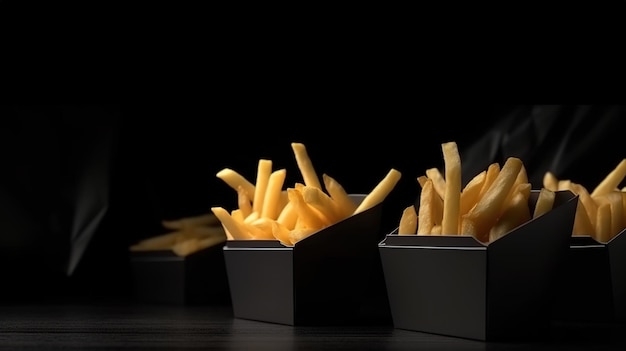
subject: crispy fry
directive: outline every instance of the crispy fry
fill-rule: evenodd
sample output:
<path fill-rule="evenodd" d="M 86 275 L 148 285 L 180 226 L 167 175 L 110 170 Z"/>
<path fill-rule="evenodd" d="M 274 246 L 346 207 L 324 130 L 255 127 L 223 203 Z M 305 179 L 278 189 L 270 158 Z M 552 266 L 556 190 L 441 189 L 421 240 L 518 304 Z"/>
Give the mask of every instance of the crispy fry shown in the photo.
<path fill-rule="evenodd" d="M 460 198 L 462 189 L 461 168 L 461 161 L 456 142 L 448 142 L 442 144 L 442 149 L 445 167 L 445 189 L 443 207 L 442 228 L 441 230 L 442 234 L 459 234 L 459 228 Z"/>
<path fill-rule="evenodd" d="M 488 242 L 489 238 L 489 231 L 497 221 L 504 203 L 511 188 L 514 184 L 522 166 L 522 161 L 518 158 L 509 156 L 493 183 L 472 210 L 463 216 L 465 223 L 462 222 L 462 234 L 467 232 L 463 226 L 466 225 L 468 233 L 470 226 L 476 231 L 477 239 L 483 242 Z M 469 222 L 473 222 L 471 226 Z"/>
<path fill-rule="evenodd" d="M 621 160 L 619 164 L 601 181 L 591 193 L 591 196 L 594 197 L 606 194 L 616 189 L 626 176 L 626 158 Z"/>
<path fill-rule="evenodd" d="M 418 217 L 414 204 L 405 208 L 402 213 L 398 230 L 398 235 L 414 235 L 417 233 Z"/>
<path fill-rule="evenodd" d="M 526 197 L 522 192 L 518 192 L 514 196 L 494 225 L 489 229 L 489 242 L 492 242 L 502 237 L 507 233 L 515 228 L 531 219 L 531 217 L 528 205 L 528 201 Z"/>
<path fill-rule="evenodd" d="M 549 190 L 554 192 L 558 191 L 558 178 L 551 172 L 547 171 L 544 175 L 543 180 L 543 187 Z"/>
<path fill-rule="evenodd" d="M 536 218 L 552 210 L 555 201 L 556 193 L 544 187 L 543 186 L 540 190 L 535 206 L 533 213 L 533 218 Z"/>
<path fill-rule="evenodd" d="M 326 189 L 334 204 L 336 208 L 336 212 L 341 215 L 341 217 L 345 218 L 353 214 L 358 206 L 354 202 L 349 196 L 341 184 L 333 178 L 327 174 L 323 174 L 323 181 Z"/>
<path fill-rule="evenodd" d="M 286 169 L 280 169 L 271 173 L 267 184 L 261 216 L 272 219 L 276 219 L 280 213 L 282 207 L 280 206 L 282 189 L 286 175 Z"/>
<path fill-rule="evenodd" d="M 236 220 L 222 207 L 212 207 L 211 210 L 218 218 L 224 227 L 228 232 L 234 239 L 239 240 L 252 239 L 253 237 L 248 231 L 246 227 L 242 224 L 244 223 Z"/>
<path fill-rule="evenodd" d="M 438 201 L 442 201 L 435 192 L 432 179 L 427 179 L 424 184 L 420 194 L 420 203 L 418 211 L 418 220 L 417 235 L 428 235 L 432 234 L 432 229 L 436 224 L 437 222 L 435 218 L 439 216 L 436 209 L 439 206 Z M 441 203 L 441 215 L 442 217 L 443 207 Z"/>
<path fill-rule="evenodd" d="M 313 207 L 320 212 L 327 218 L 332 222 L 337 222 L 346 217 L 336 211 L 337 208 L 332 198 L 325 193 L 320 189 L 315 187 L 305 186 L 301 191 L 304 201 L 309 205 Z"/>
<path fill-rule="evenodd" d="M 444 177 L 438 168 L 430 168 L 425 171 L 427 177 L 433 181 L 433 186 L 436 192 L 441 199 L 445 198 L 446 185 L 446 181 Z"/>
<path fill-rule="evenodd" d="M 397 170 L 392 168 L 387 174 L 376 186 L 363 200 L 358 206 L 354 213 L 357 214 L 373 207 L 384 201 L 384 200 L 397 184 L 401 177 L 401 173 Z"/>
<path fill-rule="evenodd" d="M 291 143 L 292 149 L 294 153 L 297 164 L 303 178 L 305 185 L 316 187 L 322 189 L 318 176 L 314 168 L 311 160 L 309 156 L 306 148 L 304 144 L 295 142 Z"/>
<path fill-rule="evenodd" d="M 265 159 L 260 159 L 258 163 L 257 171 L 257 175 L 255 187 L 255 191 L 252 204 L 253 208 L 253 211 L 262 215 L 265 196 L 270 176 L 272 172 L 272 161 Z"/>
<path fill-rule="evenodd" d="M 165 220 L 161 222 L 164 228 L 177 230 L 178 229 L 183 229 L 188 227 L 203 226 L 208 226 L 215 225 L 219 224 L 219 221 L 215 215 L 211 213 L 205 214 L 173 220 Z"/>
<path fill-rule="evenodd" d="M 216 176 L 224 181 L 228 185 L 236 191 L 240 185 L 252 200 L 255 192 L 255 186 L 243 176 L 235 171 L 229 168 L 224 168 L 217 173 Z"/>

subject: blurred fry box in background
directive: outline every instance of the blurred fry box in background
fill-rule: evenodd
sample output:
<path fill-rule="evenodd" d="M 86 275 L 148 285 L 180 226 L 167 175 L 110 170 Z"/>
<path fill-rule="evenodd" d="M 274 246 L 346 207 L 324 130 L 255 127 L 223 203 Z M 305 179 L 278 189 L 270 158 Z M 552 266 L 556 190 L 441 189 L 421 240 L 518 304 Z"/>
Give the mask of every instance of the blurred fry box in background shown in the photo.
<path fill-rule="evenodd" d="M 382 203 L 322 229 L 290 246 L 286 246 L 277 240 L 228 240 L 223 248 L 234 316 L 238 318 L 290 325 L 387 324 L 391 325 L 391 319 L 377 244 L 380 240 L 380 227 Z M 366 195 L 349 195 L 355 202 L 360 203 Z"/>
<path fill-rule="evenodd" d="M 563 275 L 557 280 L 559 288 L 558 292 L 559 298 L 555 301 L 554 312 L 554 319 L 558 321 L 587 322 L 626 322 L 626 238 L 625 229 L 606 243 L 602 243 L 595 240 L 590 236 L 573 236 L 570 241 L 570 246 Z"/>
<path fill-rule="evenodd" d="M 555 294 L 554 280 L 561 271 L 568 250 L 578 201 L 578 197 L 569 191 L 557 191 L 554 206 L 550 211 L 519 226 L 498 239 L 487 244 L 477 240 L 472 236 L 398 235 L 397 230 L 385 237 L 378 245 L 385 279 L 394 328 L 480 340 L 511 340 L 531 339 L 544 336 L 550 326 L 550 313 Z M 539 192 L 533 189 L 529 199 L 529 207 L 534 208 Z"/>
<path fill-rule="evenodd" d="M 141 251 L 131 252 L 130 257 L 134 288 L 134 296 L 137 301 L 143 303 L 149 303 L 183 305 L 230 305 L 230 296 L 223 255 L 224 242 L 183 256 L 175 254 L 172 250 Z"/>

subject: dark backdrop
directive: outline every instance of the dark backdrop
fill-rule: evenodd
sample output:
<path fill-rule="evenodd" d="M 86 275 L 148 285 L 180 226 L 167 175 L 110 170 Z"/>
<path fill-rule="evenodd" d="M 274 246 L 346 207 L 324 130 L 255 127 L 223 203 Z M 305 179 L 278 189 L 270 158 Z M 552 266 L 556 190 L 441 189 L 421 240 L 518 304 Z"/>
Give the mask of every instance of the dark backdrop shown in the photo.
<path fill-rule="evenodd" d="M 139 239 L 163 233 L 160 220 L 208 213 L 211 206 L 236 207 L 236 193 L 214 175 L 223 168 L 230 167 L 254 182 L 258 159 L 271 159 L 275 169 L 287 168 L 286 186 L 302 180 L 290 145 L 293 141 L 304 142 L 318 174 L 327 173 L 339 181 L 349 193 L 368 193 L 393 167 L 402 172 L 402 179 L 386 200 L 383 209 L 383 235 L 395 228 L 403 208 L 415 202 L 419 194 L 417 179 L 429 167 L 444 167 L 440 143 L 455 140 L 460 146 L 465 180 L 495 161 L 502 162 L 508 155 L 522 157 L 535 188 L 539 187 L 543 173 L 549 169 L 561 178 L 570 178 L 591 188 L 626 155 L 622 142 L 624 107 L 620 106 L 441 104 L 419 104 L 404 95 L 347 94 L 341 95 L 281 95 L 242 99 L 225 98 L 215 102 L 187 101 L 92 105 L 3 105 L 2 156 L 4 166 L 0 186 L 0 216 L 4 229 L 1 237 L 2 273 L 10 283 L 3 292 L 17 298 L 40 296 L 43 288 L 49 296 L 117 295 L 129 293 L 128 246 Z"/>

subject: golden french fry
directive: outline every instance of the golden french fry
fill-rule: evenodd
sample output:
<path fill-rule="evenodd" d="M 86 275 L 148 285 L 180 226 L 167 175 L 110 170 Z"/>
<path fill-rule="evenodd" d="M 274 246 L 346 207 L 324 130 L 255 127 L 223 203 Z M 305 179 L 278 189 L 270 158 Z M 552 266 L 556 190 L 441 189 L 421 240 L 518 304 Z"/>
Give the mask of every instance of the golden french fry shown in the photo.
<path fill-rule="evenodd" d="M 611 237 L 611 214 L 610 203 L 606 202 L 598 206 L 597 212 L 596 225 L 596 234 L 594 238 L 599 242 L 605 243 L 609 241 Z"/>
<path fill-rule="evenodd" d="M 590 218 L 584 204 L 579 197 L 579 201 L 576 210 L 573 227 L 572 235 L 588 235 L 596 238 L 596 230 L 590 219 Z M 594 217 L 594 222 L 596 220 Z"/>
<path fill-rule="evenodd" d="M 211 210 L 218 218 L 224 227 L 227 232 L 236 240 L 241 240 L 252 239 L 253 237 L 247 229 L 243 222 L 238 221 L 227 212 L 224 208 L 220 207 L 212 207 Z"/>
<path fill-rule="evenodd" d="M 275 239 L 279 240 L 283 245 L 288 246 L 293 246 L 294 243 L 291 240 L 290 233 L 290 229 L 286 227 L 280 223 L 276 221 L 275 220 L 272 224 L 272 233 Z"/>
<path fill-rule="evenodd" d="M 267 159 L 260 159 L 258 163 L 257 170 L 257 174 L 255 187 L 255 191 L 252 204 L 253 208 L 253 211 L 262 214 L 265 195 L 267 188 L 270 176 L 272 172 L 272 161 Z"/>
<path fill-rule="evenodd" d="M 219 221 L 215 215 L 211 213 L 195 216 L 182 218 L 175 220 L 166 220 L 162 221 L 162 225 L 166 228 L 175 230 L 198 226 L 208 226 L 215 225 L 219 224 Z"/>
<path fill-rule="evenodd" d="M 323 216 L 320 212 L 316 210 L 312 207 L 307 204 L 304 200 L 301 192 L 294 188 L 290 188 L 292 189 L 288 189 L 288 193 L 290 201 L 294 203 L 295 209 L 298 215 L 298 220 L 302 221 L 302 222 L 306 227 L 315 229 L 316 230 L 323 228 L 331 224 L 330 220 Z"/>
<path fill-rule="evenodd" d="M 607 202 L 610 206 L 610 224 L 611 222 L 610 230 L 610 234 L 609 239 L 621 231 L 624 227 L 624 220 L 623 216 L 624 210 L 623 208 L 621 192 L 616 190 L 594 198 L 597 204 L 601 206 Z"/>
<path fill-rule="evenodd" d="M 290 144 L 294 153 L 297 165 L 303 177 L 304 185 L 316 187 L 321 189 L 322 188 L 317 174 L 314 168 L 311 160 L 306 149 L 305 145 L 301 143 L 294 142 Z"/>
<path fill-rule="evenodd" d="M 144 239 L 135 244 L 130 247 L 130 251 L 143 251 L 164 250 L 168 250 L 174 245 L 179 234 L 179 232 L 173 232 Z"/>
<path fill-rule="evenodd" d="M 441 225 L 434 225 L 431 231 L 431 235 L 442 235 L 442 229 Z"/>
<path fill-rule="evenodd" d="M 466 214 L 478 201 L 479 195 L 486 178 L 486 171 L 482 171 L 477 175 L 469 181 L 463 189 L 460 196 L 460 205 L 459 216 Z"/>
<path fill-rule="evenodd" d="M 248 195 L 248 193 L 244 190 L 242 186 L 239 186 L 237 189 L 238 203 L 238 207 L 243 217 L 246 217 L 252 213 L 252 203 L 251 199 Z"/>
<path fill-rule="evenodd" d="M 358 206 L 354 213 L 357 214 L 373 207 L 384 201 L 384 200 L 397 184 L 401 177 L 401 173 L 397 170 L 392 168 L 387 174 L 376 186 L 363 200 Z"/>
<path fill-rule="evenodd" d="M 255 227 L 259 229 L 255 234 L 253 239 L 258 240 L 268 240 L 275 239 L 273 232 L 273 226 L 274 220 L 266 217 L 260 217 L 250 223 L 250 225 Z"/>
<path fill-rule="evenodd" d="M 552 172 L 548 171 L 544 173 L 543 182 L 543 187 L 549 190 L 554 192 L 558 191 L 558 179 Z"/>
<path fill-rule="evenodd" d="M 499 163 L 493 163 L 488 166 L 486 173 L 485 181 L 481 190 L 478 197 L 478 200 L 480 200 L 491 186 L 492 184 L 498 176 L 500 172 L 501 168 Z"/>
<path fill-rule="evenodd" d="M 460 199 L 462 187 L 461 170 L 461 161 L 456 142 L 448 142 L 442 144 L 442 149 L 445 168 L 445 189 L 443 206 L 442 227 L 441 231 L 443 235 L 459 234 Z"/>
<path fill-rule="evenodd" d="M 402 213 L 399 224 L 398 233 L 400 235 L 414 235 L 417 233 L 418 217 L 414 204 L 405 208 Z"/>
<path fill-rule="evenodd" d="M 528 205 L 528 199 L 522 192 L 518 192 L 513 198 L 495 224 L 489 229 L 489 242 L 492 242 L 502 237 L 515 228 L 531 219 L 530 211 Z"/>
<path fill-rule="evenodd" d="M 593 228 L 596 228 L 597 209 L 598 207 L 595 200 L 591 198 L 590 194 L 586 188 L 580 184 L 572 183 L 571 186 L 570 191 L 579 196 L 579 202 L 582 203 Z"/>
<path fill-rule="evenodd" d="M 432 179 L 427 179 L 422 188 L 420 195 L 420 202 L 418 212 L 418 220 L 417 235 L 428 235 L 432 234 L 432 230 L 437 222 L 435 218 L 439 216 L 436 210 L 437 204 L 441 200 L 434 189 L 434 187 Z M 443 204 L 441 204 L 441 217 L 443 210 Z"/>
<path fill-rule="evenodd" d="M 296 243 L 301 240 L 304 239 L 309 236 L 318 231 L 318 229 L 307 227 L 301 227 L 303 228 L 298 228 L 294 229 L 289 232 L 290 241 L 295 244 Z"/>
<path fill-rule="evenodd" d="M 355 203 L 349 196 L 341 184 L 333 178 L 327 174 L 323 174 L 323 180 L 326 190 L 333 201 L 335 205 L 336 211 L 338 213 L 344 218 L 348 217 L 354 213 L 357 207 Z"/>
<path fill-rule="evenodd" d="M 236 191 L 240 185 L 252 200 L 255 193 L 255 186 L 243 176 L 237 172 L 233 170 L 228 168 L 224 168 L 215 175 L 222 180 L 233 189 Z"/>
<path fill-rule="evenodd" d="M 423 188 L 423 187 L 425 183 L 428 178 L 427 176 L 423 175 L 418 177 L 417 176 L 417 180 L 421 188 Z"/>
<path fill-rule="evenodd" d="M 544 187 L 542 187 L 539 192 L 533 213 L 533 218 L 536 218 L 552 210 L 555 201 L 556 193 Z"/>
<path fill-rule="evenodd" d="M 559 191 L 568 190 L 572 188 L 572 184 L 571 180 L 567 179 L 565 180 L 559 180 L 557 186 L 557 188 Z"/>
<path fill-rule="evenodd" d="M 179 256 L 188 256 L 188 255 L 207 248 L 220 244 L 224 242 L 226 238 L 217 236 L 210 236 L 212 237 L 200 238 L 194 238 L 188 239 L 177 244 L 172 247 L 172 251 Z"/>
<path fill-rule="evenodd" d="M 321 213 L 332 222 L 337 222 L 346 217 L 336 211 L 336 206 L 334 202 L 330 196 L 323 192 L 320 188 L 305 186 L 301 191 L 304 200 L 308 205 L 313 207 Z"/>
<path fill-rule="evenodd" d="M 509 157 L 496 178 L 484 195 L 474 207 L 462 217 L 466 220 L 462 224 L 462 232 L 465 236 L 469 232 L 471 227 L 476 231 L 477 239 L 483 242 L 488 242 L 489 238 L 489 231 L 497 221 L 501 212 L 502 207 L 511 189 L 514 184 L 522 166 L 522 162 L 519 158 L 513 157 Z M 467 233 L 464 227 L 463 226 L 467 226 Z"/>
<path fill-rule="evenodd" d="M 272 219 L 276 219 L 280 213 L 283 207 L 280 207 L 281 199 L 282 188 L 286 177 L 286 169 L 280 169 L 271 173 L 268 181 L 266 190 L 262 209 L 261 216 Z"/>
<path fill-rule="evenodd" d="M 591 193 L 592 197 L 603 195 L 611 192 L 616 189 L 626 176 L 626 158 L 621 160 L 619 164 L 597 185 Z"/>
<path fill-rule="evenodd" d="M 425 171 L 427 177 L 433 181 L 433 186 L 436 192 L 441 199 L 445 198 L 446 185 L 446 181 L 441 173 L 438 168 L 430 168 Z"/>
<path fill-rule="evenodd" d="M 288 202 L 283 208 L 276 221 L 277 222 L 286 228 L 290 230 L 295 228 L 296 220 L 297 222 L 298 215 L 293 202 Z"/>

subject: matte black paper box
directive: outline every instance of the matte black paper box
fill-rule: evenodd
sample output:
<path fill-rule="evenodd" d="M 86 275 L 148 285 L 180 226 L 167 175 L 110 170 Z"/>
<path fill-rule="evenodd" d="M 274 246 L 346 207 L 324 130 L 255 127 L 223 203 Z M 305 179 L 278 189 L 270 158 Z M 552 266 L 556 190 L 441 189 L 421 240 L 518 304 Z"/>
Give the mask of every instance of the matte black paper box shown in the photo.
<path fill-rule="evenodd" d="M 499 239 L 486 245 L 469 236 L 437 236 L 397 235 L 397 230 L 386 236 L 379 246 L 393 322 L 395 328 L 481 340 L 526 340 L 543 337 L 550 331 L 550 313 L 555 292 L 554 279 L 562 268 L 569 245 L 578 198 L 570 191 L 556 193 L 555 206 L 551 211 L 520 226 Z M 532 214 L 538 193 L 533 190 L 529 202 Z"/>
<path fill-rule="evenodd" d="M 382 203 L 319 231 L 289 247 L 273 240 L 229 240 L 224 248 L 224 253 L 234 315 L 238 318 L 290 325 L 392 324 L 377 245 L 381 237 L 380 227 Z M 350 195 L 357 203 L 365 197 L 361 195 Z"/>
<path fill-rule="evenodd" d="M 555 300 L 554 313 L 555 320 L 581 322 L 626 322 L 626 238 L 625 229 L 606 243 L 601 243 L 588 236 L 572 236 L 564 273 L 558 278 L 559 288 L 559 299 Z"/>
<path fill-rule="evenodd" d="M 230 296 L 223 254 L 224 242 L 220 244 L 201 250 L 184 257 L 178 256 L 170 250 L 137 252 L 131 252 L 131 267 L 133 271 L 133 279 L 135 299 L 140 302 L 164 304 L 177 304 L 181 305 L 192 304 L 230 305 Z"/>

